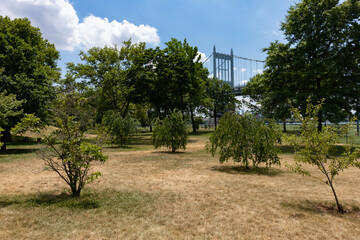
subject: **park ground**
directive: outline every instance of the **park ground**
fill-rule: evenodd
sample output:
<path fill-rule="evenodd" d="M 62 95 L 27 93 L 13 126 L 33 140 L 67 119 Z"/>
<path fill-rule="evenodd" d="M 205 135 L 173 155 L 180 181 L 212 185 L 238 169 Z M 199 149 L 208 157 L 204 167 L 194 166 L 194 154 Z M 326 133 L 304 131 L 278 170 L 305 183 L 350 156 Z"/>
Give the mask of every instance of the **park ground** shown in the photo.
<path fill-rule="evenodd" d="M 114 146 L 106 146 L 103 152 L 110 156 L 107 163 L 94 167 L 104 175 L 87 187 L 80 198 L 69 198 L 67 187 L 57 175 L 46 168 L 34 151 L 39 145 L 30 143 L 9 145 L 9 152 L 0 153 L 0 239 L 241 239 L 360 239 L 360 175 L 358 170 L 351 168 L 340 174 L 334 182 L 341 202 L 347 210 L 347 214 L 339 214 L 336 210 L 333 196 L 328 186 L 314 178 L 300 176 L 285 167 L 286 162 L 290 163 L 294 160 L 290 149 L 283 146 L 281 156 L 282 167 L 274 166 L 268 171 L 262 168 L 255 170 L 247 170 L 231 162 L 220 164 L 217 157 L 212 157 L 203 149 L 211 133 L 202 132 L 191 136 L 187 149 L 175 154 L 171 154 L 164 150 L 154 150 L 151 145 L 149 133 L 141 134 L 134 143 L 125 148 Z M 315 176 L 319 176 L 315 168 L 306 166 Z"/>

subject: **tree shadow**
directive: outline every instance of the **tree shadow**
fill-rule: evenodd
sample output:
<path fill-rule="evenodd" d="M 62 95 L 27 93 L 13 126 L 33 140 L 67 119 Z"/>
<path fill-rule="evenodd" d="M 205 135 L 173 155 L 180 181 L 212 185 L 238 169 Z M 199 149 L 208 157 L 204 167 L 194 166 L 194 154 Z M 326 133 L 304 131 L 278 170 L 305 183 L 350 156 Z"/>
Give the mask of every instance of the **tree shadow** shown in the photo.
<path fill-rule="evenodd" d="M 35 152 L 39 149 L 30 148 L 32 149 L 16 148 L 10 148 L 12 149 L 3 150 L 5 151 L 0 151 L 0 156 L 3 155 L 9 155 L 22 154 L 26 154 Z"/>
<path fill-rule="evenodd" d="M 214 130 L 203 130 L 199 131 L 195 132 L 197 133 L 191 132 L 188 134 L 191 136 L 197 136 L 208 135 L 214 132 Z"/>
<path fill-rule="evenodd" d="M 343 214 L 339 212 L 335 203 L 321 202 L 317 201 L 303 200 L 302 201 L 294 203 L 290 202 L 283 202 L 280 204 L 284 207 L 291 208 L 300 211 L 307 212 L 313 214 L 329 214 L 337 216 L 343 216 Z M 349 205 L 347 206 L 343 206 L 345 211 L 345 214 L 353 214 L 360 215 L 360 208 L 357 206 L 353 205 Z"/>
<path fill-rule="evenodd" d="M 18 200 L 14 200 L 10 199 L 0 200 L 0 209 L 11 205 L 18 205 L 26 207 L 47 207 L 51 206 L 64 207 L 72 209 L 95 209 L 101 206 L 100 204 L 88 194 L 80 197 L 73 197 L 65 193 L 59 195 L 51 194 L 43 194 L 24 196 L 20 196 Z"/>
<path fill-rule="evenodd" d="M 161 151 L 154 151 L 151 153 L 158 153 L 162 154 L 177 155 L 188 154 L 188 153 L 182 150 L 181 152 L 181 150 L 179 151 L 173 152 L 170 150 L 167 151 L 165 150 Z"/>
<path fill-rule="evenodd" d="M 272 176 L 276 176 L 282 173 L 282 171 L 278 169 L 269 168 L 263 167 L 252 167 L 248 168 L 244 166 L 213 166 L 210 170 L 222 172 L 230 174 L 252 175 L 257 175 Z"/>

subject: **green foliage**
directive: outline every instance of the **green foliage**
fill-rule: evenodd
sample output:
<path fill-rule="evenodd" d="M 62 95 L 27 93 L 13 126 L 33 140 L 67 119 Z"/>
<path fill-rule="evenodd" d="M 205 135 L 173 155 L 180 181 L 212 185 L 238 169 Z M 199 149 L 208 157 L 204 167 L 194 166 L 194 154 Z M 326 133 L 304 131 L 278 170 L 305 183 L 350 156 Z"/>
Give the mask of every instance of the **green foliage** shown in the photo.
<path fill-rule="evenodd" d="M 255 112 L 269 118 L 284 120 L 290 116 L 290 107 L 288 103 L 288 99 L 293 99 L 294 95 L 293 79 L 293 75 L 291 67 L 292 55 L 288 44 L 283 44 L 276 41 L 276 42 L 270 44 L 270 47 L 263 50 L 267 53 L 266 68 L 262 74 L 259 74 L 252 78 L 242 91 L 242 94 L 249 96 L 256 104 L 249 103 L 249 107 Z M 286 126 L 284 123 L 284 131 L 286 131 Z"/>
<path fill-rule="evenodd" d="M 208 101 L 205 107 L 208 111 L 207 112 L 208 115 L 214 117 L 215 121 L 215 127 L 217 127 L 217 117 L 218 117 L 226 112 L 233 112 L 235 109 L 237 104 L 239 103 L 235 96 L 233 90 L 229 84 L 215 78 L 208 78 L 206 84 L 206 92 L 208 97 Z"/>
<path fill-rule="evenodd" d="M 194 118 L 195 128 L 198 129 L 199 129 L 201 123 L 202 125 L 204 122 L 203 118 L 200 116 L 198 116 Z"/>
<path fill-rule="evenodd" d="M 69 185 L 73 196 L 79 196 L 85 184 L 89 183 L 101 175 L 100 172 L 90 172 L 93 165 L 97 162 L 103 163 L 107 160 L 107 156 L 103 155 L 99 144 L 94 141 L 98 140 L 93 138 L 93 142 L 85 138 L 84 133 L 85 128 L 82 128 L 81 123 L 76 116 L 72 116 L 68 106 L 77 106 L 73 101 L 78 102 L 78 99 L 66 95 L 58 98 L 56 112 L 54 112 L 55 118 L 54 124 L 58 129 L 49 134 L 46 133 L 44 126 L 40 119 L 33 114 L 26 114 L 24 118 L 13 129 L 13 133 L 22 133 L 28 130 L 34 131 L 42 135 L 46 147 L 40 150 L 39 154 L 47 167 L 55 172 Z M 69 105 L 70 101 L 73 103 Z"/>
<path fill-rule="evenodd" d="M 218 127 L 212 135 L 206 146 L 207 151 L 211 153 L 214 156 L 218 150 L 220 155 L 219 159 L 221 163 L 232 158 L 234 162 L 238 162 L 242 165 L 248 167 L 251 160 L 254 167 L 258 166 L 261 163 L 266 163 L 267 168 L 274 164 L 280 165 L 279 157 L 277 156 L 278 152 L 276 145 L 280 140 L 280 133 L 275 123 L 274 122 L 266 123 L 263 120 L 259 119 L 252 115 L 246 114 L 241 116 L 236 114 L 226 113 L 221 119 Z"/>
<path fill-rule="evenodd" d="M 59 57 L 59 53 L 52 44 L 43 38 L 39 28 L 33 27 L 27 18 L 21 19 L 12 19 L 0 16 L 0 92 L 6 91 L 10 94 L 15 94 L 18 100 L 24 100 L 22 106 L 24 113 L 34 113 L 38 116 L 43 119 L 48 116 L 48 108 L 47 104 L 55 97 L 55 88 L 53 84 L 59 79 L 60 73 L 56 62 Z M 18 118 L 8 124 L 14 126 Z"/>
<path fill-rule="evenodd" d="M 84 92 L 93 106 L 96 106 L 96 114 L 97 122 L 101 122 L 105 113 L 110 110 L 116 111 L 121 113 L 122 117 L 126 116 L 130 110 L 132 104 L 143 103 L 147 101 L 147 96 L 146 92 L 147 88 L 149 68 L 146 54 L 145 43 L 133 44 L 129 41 L 125 41 L 122 47 L 112 46 L 106 46 L 102 48 L 96 47 L 90 49 L 86 52 L 80 52 L 80 57 L 83 62 L 78 64 L 68 63 L 67 67 L 68 69 L 66 82 L 73 82 L 75 87 Z M 78 79 L 81 81 L 74 81 Z"/>
<path fill-rule="evenodd" d="M 20 101 L 16 99 L 16 95 L 12 94 L 7 95 L 6 91 L 2 92 L 0 92 L 0 126 L 8 126 L 9 122 L 9 118 L 18 116 L 22 114 L 23 110 L 18 108 L 22 107 L 20 106 L 25 102 L 24 100 L 20 100 Z"/>
<path fill-rule="evenodd" d="M 187 142 L 188 138 L 187 128 L 186 124 L 183 119 L 183 115 L 178 111 L 174 111 L 162 121 L 158 119 L 155 123 L 155 125 L 152 136 L 152 141 L 155 148 L 158 148 L 163 146 L 170 149 L 174 152 L 178 149 L 186 149 Z"/>
<path fill-rule="evenodd" d="M 23 110 L 18 108 L 23 104 L 24 100 L 20 101 L 16 100 L 16 95 L 12 94 L 7 95 L 6 91 L 3 92 L 0 92 L 0 143 L 0 147 L 4 148 L 5 150 L 6 146 L 7 145 L 3 145 L 6 143 L 6 135 L 5 134 L 3 138 L 2 132 L 6 130 L 2 129 L 4 128 L 8 130 L 10 129 L 11 120 L 15 117 L 16 117 L 22 114 Z"/>
<path fill-rule="evenodd" d="M 268 48 L 264 49 L 267 55 L 264 73 L 259 77 L 252 80 L 250 85 L 245 88 L 245 92 L 260 103 L 260 112 L 267 117 L 273 117 L 284 120 L 289 116 L 289 110 L 288 99 L 305 114 L 306 100 L 310 95 L 314 104 L 323 98 L 327 99 L 319 113 L 318 120 L 318 127 L 321 131 L 323 121 L 327 119 L 336 124 L 350 114 L 352 110 L 359 111 L 359 85 L 358 81 L 360 72 L 359 59 L 360 50 L 359 46 L 360 28 L 359 18 L 360 14 L 360 2 L 356 0 L 348 0 L 340 2 L 336 0 L 302 0 L 290 8 L 281 26 L 287 43 L 283 44 L 276 41 L 270 44 Z"/>
<path fill-rule="evenodd" d="M 129 143 L 130 143 L 133 138 L 137 133 L 137 127 L 140 123 L 135 119 L 131 117 L 128 114 L 126 117 L 122 117 L 122 114 L 118 112 L 112 111 L 108 111 L 105 115 L 103 119 L 103 125 L 105 125 L 108 129 L 110 133 L 115 139 L 116 142 L 123 146 Z"/>
<path fill-rule="evenodd" d="M 297 120 L 301 121 L 301 132 L 300 136 L 290 136 L 287 140 L 291 145 L 295 147 L 295 163 L 292 165 L 286 165 L 292 170 L 302 175 L 311 176 L 310 172 L 303 168 L 302 163 L 313 165 L 324 175 L 324 179 L 320 178 L 319 179 L 328 185 L 329 185 L 333 192 L 337 205 L 339 211 L 343 213 L 344 211 L 338 200 L 333 184 L 334 178 L 342 171 L 352 166 L 360 168 L 360 164 L 359 160 L 360 154 L 360 147 L 352 148 L 347 146 L 344 154 L 339 157 L 335 156 L 331 156 L 331 152 L 336 152 L 336 143 L 338 143 L 340 136 L 348 131 L 350 124 L 338 128 L 332 127 L 325 127 L 322 131 L 318 131 L 317 125 L 318 123 L 318 114 L 321 109 L 324 99 L 316 105 L 312 105 L 310 98 L 307 101 L 308 104 L 306 110 L 305 116 L 301 115 L 299 109 L 293 108 L 294 116 Z"/>
<path fill-rule="evenodd" d="M 149 82 L 148 89 L 149 102 L 159 118 L 164 119 L 174 108 L 184 113 L 188 111 L 193 119 L 196 108 L 202 105 L 205 98 L 206 98 L 205 89 L 205 83 L 208 73 L 207 69 L 203 65 L 200 60 L 197 47 L 190 46 L 186 39 L 182 41 L 172 38 L 171 41 L 165 43 L 166 47 L 163 49 L 157 48 L 152 51 L 151 64 L 156 67 L 151 70 L 152 76 Z"/>

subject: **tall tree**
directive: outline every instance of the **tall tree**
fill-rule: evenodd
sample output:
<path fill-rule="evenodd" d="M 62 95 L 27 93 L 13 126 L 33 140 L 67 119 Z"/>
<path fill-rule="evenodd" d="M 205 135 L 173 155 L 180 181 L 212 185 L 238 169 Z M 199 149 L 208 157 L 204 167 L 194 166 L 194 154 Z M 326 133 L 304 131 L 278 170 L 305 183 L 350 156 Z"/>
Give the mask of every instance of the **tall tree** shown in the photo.
<path fill-rule="evenodd" d="M 12 19 L 0 16 L 0 67 L 1 71 L 0 76 L 0 92 L 6 91 L 10 94 L 15 94 L 18 100 L 25 100 L 22 105 L 24 113 L 34 113 L 44 120 L 48 114 L 48 104 L 55 96 L 55 92 L 53 83 L 59 79 L 60 73 L 56 62 L 59 57 L 59 53 L 52 44 L 43 38 L 39 29 L 32 26 L 29 20 L 25 19 Z M 10 127 L 14 125 L 20 119 L 13 119 L 5 128 L 5 136 L 10 136 Z"/>
<path fill-rule="evenodd" d="M 310 96 L 312 101 L 316 102 L 325 97 L 326 101 L 318 117 L 319 122 L 318 129 L 322 129 L 322 121 L 326 118 L 334 122 L 342 120 L 350 111 L 348 99 L 348 90 L 346 82 L 349 81 L 350 72 L 346 71 L 343 63 L 348 58 L 355 60 L 352 56 L 354 52 L 350 50 L 354 48 L 352 41 L 347 41 L 357 27 L 358 30 L 360 11 L 360 2 L 355 0 L 348 0 L 340 4 L 338 0 L 304 0 L 290 8 L 284 22 L 282 23 L 281 28 L 292 49 L 293 54 L 292 71 L 297 72 L 297 76 L 293 90 L 294 95 L 304 111 L 306 104 L 306 98 Z M 348 9 L 352 9 L 351 14 L 347 13 Z"/>
<path fill-rule="evenodd" d="M 183 114 L 187 112 L 189 113 L 193 123 L 194 123 L 194 115 L 197 108 L 203 104 L 203 100 L 206 98 L 205 89 L 205 83 L 207 76 L 207 71 L 203 66 L 200 60 L 197 47 L 193 47 L 189 45 L 186 39 L 183 42 L 173 38 L 170 42 L 165 43 L 166 48 L 162 49 L 158 48 L 153 51 L 153 60 L 151 61 L 153 65 L 153 80 L 151 83 L 150 102 L 160 118 L 163 119 L 174 109 L 180 110 Z M 193 125 L 193 131 L 196 131 L 194 124 Z"/>
<path fill-rule="evenodd" d="M 351 108 L 356 109 L 359 95 L 359 29 L 360 3 L 356 0 L 347 0 L 340 4 L 338 0 L 304 0 L 291 7 L 281 27 L 288 42 L 284 44 L 276 42 L 270 44 L 269 48 L 263 49 L 267 52 L 266 68 L 262 76 L 254 79 L 245 90 L 249 95 L 260 100 L 262 113 L 270 117 L 280 118 L 284 120 L 289 113 L 288 108 L 288 100 L 291 100 L 293 105 L 300 108 L 303 114 L 306 108 L 306 99 L 310 96 L 313 103 L 325 98 L 325 102 L 318 116 L 318 129 L 322 130 L 322 121 L 327 120 L 338 122 L 344 119 L 350 112 Z"/>
<path fill-rule="evenodd" d="M 242 91 L 243 94 L 248 96 L 257 103 L 250 106 L 254 111 L 261 114 L 266 117 L 283 120 L 283 131 L 286 132 L 286 119 L 290 114 L 288 101 L 293 98 L 293 92 L 295 75 L 292 71 L 292 53 L 288 44 L 284 44 L 277 42 L 271 43 L 269 47 L 263 50 L 267 53 L 267 57 L 265 67 L 263 74 L 259 74 L 252 78 Z"/>

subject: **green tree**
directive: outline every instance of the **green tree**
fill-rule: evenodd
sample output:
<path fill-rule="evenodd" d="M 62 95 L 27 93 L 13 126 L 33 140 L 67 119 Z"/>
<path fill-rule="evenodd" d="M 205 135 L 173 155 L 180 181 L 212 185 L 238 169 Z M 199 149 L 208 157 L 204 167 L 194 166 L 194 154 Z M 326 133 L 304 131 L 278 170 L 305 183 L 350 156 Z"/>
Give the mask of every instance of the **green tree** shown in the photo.
<path fill-rule="evenodd" d="M 169 149 L 174 153 L 178 149 L 186 149 L 187 141 L 188 140 L 187 127 L 182 115 L 180 111 L 175 110 L 163 120 L 158 119 L 155 123 L 155 125 L 152 136 L 152 141 L 155 148 L 158 148 L 163 146 Z"/>
<path fill-rule="evenodd" d="M 129 115 L 125 116 L 127 117 L 122 117 L 121 113 L 110 110 L 105 114 L 103 119 L 103 123 L 108 129 L 110 133 L 115 139 L 116 142 L 123 146 L 129 143 L 130 143 L 133 138 L 137 133 L 137 127 L 140 123 L 134 118 L 133 118 Z"/>
<path fill-rule="evenodd" d="M 9 94 L 8 96 L 6 91 L 2 92 L 0 92 L 0 129 L 1 128 L 0 135 L 1 133 L 0 140 L 1 144 L 0 147 L 4 147 L 4 151 L 6 148 L 6 140 L 7 139 L 3 138 L 2 132 L 5 130 L 2 127 L 7 128 L 5 127 L 9 127 L 11 123 L 11 119 L 18 116 L 22 114 L 23 110 L 18 108 L 20 108 L 24 101 L 25 100 L 19 101 L 17 100 L 15 94 Z"/>
<path fill-rule="evenodd" d="M 342 171 L 352 166 L 360 168 L 360 148 L 354 148 L 346 147 L 345 153 L 339 157 L 330 155 L 336 148 L 335 144 L 339 142 L 340 134 L 343 134 L 347 132 L 350 126 L 349 124 L 340 128 L 326 127 L 321 131 L 317 129 L 319 113 L 323 104 L 324 100 L 315 105 L 312 104 L 310 99 L 307 100 L 308 103 L 304 117 L 298 109 L 293 108 L 294 117 L 301 122 L 301 132 L 300 136 L 290 136 L 287 140 L 291 145 L 295 147 L 295 164 L 286 166 L 302 175 L 310 176 L 310 172 L 302 167 L 302 163 L 313 165 L 323 174 L 325 178 L 317 178 L 328 185 L 331 189 L 335 199 L 337 206 L 339 212 L 344 213 L 345 212 L 337 196 L 334 186 L 334 178 Z"/>
<path fill-rule="evenodd" d="M 60 73 L 56 62 L 59 57 L 59 52 L 55 49 L 54 45 L 49 43 L 42 35 L 39 29 L 32 26 L 29 20 L 25 19 L 12 19 L 0 16 L 0 92 L 6 91 L 10 94 L 15 94 L 18 100 L 25 100 L 22 105 L 24 113 L 34 113 L 42 119 L 45 119 L 48 115 L 48 103 L 55 98 L 55 89 L 53 83 L 59 79 Z M 12 118 L 8 125 L 4 127 L 6 138 L 9 138 L 10 129 L 20 118 Z"/>
<path fill-rule="evenodd" d="M 249 96 L 256 104 L 250 104 L 250 108 L 256 113 L 260 114 L 268 118 L 270 118 L 282 120 L 283 124 L 283 131 L 286 132 L 286 118 L 290 116 L 290 107 L 288 103 L 290 99 L 293 99 L 294 83 L 293 85 L 294 74 L 291 69 L 292 65 L 291 64 L 293 60 L 289 44 L 283 44 L 276 41 L 276 42 L 270 44 L 270 47 L 264 49 L 267 55 L 264 73 L 259 74 L 252 78 L 242 91 L 242 94 Z"/>
<path fill-rule="evenodd" d="M 285 98 L 289 97 L 295 106 L 300 108 L 303 114 L 306 108 L 306 99 L 310 96 L 314 103 L 325 97 L 326 101 L 318 115 L 318 129 L 322 130 L 322 122 L 327 119 L 335 123 L 340 121 L 350 114 L 351 105 L 349 101 L 355 85 L 358 85 L 359 67 L 359 29 L 360 3 L 356 0 L 348 0 L 341 3 L 337 0 L 303 0 L 290 8 L 284 22 L 281 25 L 281 29 L 284 33 L 287 43 L 285 44 L 273 43 L 266 49 L 268 56 L 266 60 L 267 69 L 263 76 L 266 83 L 266 93 L 262 100 L 266 99 L 271 101 L 263 101 L 270 109 L 275 111 L 279 117 L 287 115 L 287 108 Z M 278 106 L 277 100 L 283 101 L 284 105 L 275 109 L 270 106 Z"/>
<path fill-rule="evenodd" d="M 83 99 L 74 97 L 73 95 L 60 95 L 57 100 L 54 114 L 55 116 L 54 125 L 58 128 L 50 134 L 46 134 L 44 123 L 33 114 L 26 114 L 24 118 L 13 129 L 14 133 L 22 133 L 30 129 L 35 132 L 42 135 L 46 147 L 39 151 L 39 155 L 47 167 L 58 174 L 69 186 L 73 197 L 78 197 L 86 184 L 89 183 L 101 175 L 99 171 L 91 172 L 92 167 L 96 162 L 103 163 L 107 161 L 108 157 L 102 154 L 101 147 L 97 141 L 86 139 L 84 133 L 79 116 L 72 115 L 73 111 L 68 111 L 70 106 L 80 110 Z"/>
<path fill-rule="evenodd" d="M 219 159 L 221 163 L 232 158 L 234 162 L 238 162 L 242 165 L 249 167 L 249 162 L 252 161 L 253 166 L 256 167 L 261 163 L 265 163 L 267 168 L 274 164 L 280 165 L 278 154 L 278 149 L 276 145 L 280 140 L 280 133 L 275 123 L 271 122 L 267 124 L 263 120 L 259 119 L 252 115 L 247 114 L 243 115 L 239 115 L 231 113 L 226 113 L 220 120 L 219 127 L 215 130 L 206 146 L 207 151 L 211 153 L 214 156 L 218 151 L 220 156 Z"/>
<path fill-rule="evenodd" d="M 96 107 L 97 121 L 100 122 L 103 116 L 107 111 L 112 110 L 119 112 L 124 117 L 128 114 L 132 104 L 147 102 L 147 71 L 149 67 L 146 56 L 145 43 L 133 44 L 129 41 L 125 41 L 120 49 L 116 46 L 110 47 L 106 46 L 102 48 L 96 47 L 90 49 L 86 52 L 80 52 L 80 58 L 85 62 L 80 64 L 68 63 L 68 70 L 67 77 L 69 81 L 75 82 L 75 86 L 88 97 L 94 107 Z M 81 79 L 81 83 L 76 83 L 75 79 Z"/>
<path fill-rule="evenodd" d="M 197 131 L 194 124 L 194 119 L 197 108 L 203 105 L 204 98 L 206 100 L 205 86 L 205 82 L 208 74 L 200 60 L 197 47 L 190 46 L 186 39 L 182 42 L 173 38 L 169 42 L 165 43 L 166 47 L 163 49 L 157 48 L 152 52 L 153 56 L 151 62 L 154 67 L 152 70 L 153 74 L 150 83 L 149 102 L 156 112 L 159 118 L 163 119 L 174 109 L 181 111 L 183 115 L 188 112 L 193 124 L 193 131 Z"/>
<path fill-rule="evenodd" d="M 235 96 L 235 94 L 232 89 L 230 85 L 222 81 L 215 78 L 208 78 L 206 84 L 206 92 L 208 97 L 206 106 L 204 108 L 208 110 L 207 113 L 210 117 L 214 117 L 215 123 L 215 129 L 217 126 L 217 118 L 227 112 L 231 112 L 235 111 L 236 105 L 239 103 Z"/>

